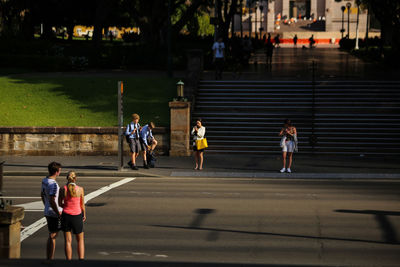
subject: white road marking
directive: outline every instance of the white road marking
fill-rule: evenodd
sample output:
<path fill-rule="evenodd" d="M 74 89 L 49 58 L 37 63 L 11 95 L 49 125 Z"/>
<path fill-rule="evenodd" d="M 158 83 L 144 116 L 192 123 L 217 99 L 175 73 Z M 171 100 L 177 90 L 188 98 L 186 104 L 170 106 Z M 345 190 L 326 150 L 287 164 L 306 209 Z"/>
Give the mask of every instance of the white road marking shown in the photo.
<path fill-rule="evenodd" d="M 42 197 L 35 197 L 37 196 L 33 197 L 21 197 L 7 196 L 3 196 L 0 198 L 9 199 L 39 199 Z"/>
<path fill-rule="evenodd" d="M 98 196 L 112 189 L 120 186 L 124 184 L 132 181 L 136 179 L 137 178 L 126 178 L 119 181 L 109 185 L 101 188 L 95 191 L 90 193 L 85 196 L 85 203 Z M 47 224 L 46 219 L 42 218 L 40 219 L 34 223 L 28 226 L 22 231 L 21 232 L 21 239 L 20 237 L 21 242 L 25 240 L 27 238 L 32 235 Z"/>

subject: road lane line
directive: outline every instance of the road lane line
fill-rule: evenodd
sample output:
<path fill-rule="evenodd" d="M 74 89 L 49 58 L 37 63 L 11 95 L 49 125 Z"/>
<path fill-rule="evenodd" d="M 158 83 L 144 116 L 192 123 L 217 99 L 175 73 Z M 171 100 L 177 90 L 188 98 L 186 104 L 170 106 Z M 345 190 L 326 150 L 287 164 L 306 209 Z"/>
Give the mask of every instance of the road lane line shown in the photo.
<path fill-rule="evenodd" d="M 92 199 L 114 188 L 115 188 L 132 181 L 136 179 L 137 178 L 126 178 L 119 181 L 99 189 L 86 195 L 85 196 L 85 204 Z M 21 236 L 20 241 L 22 242 L 27 238 L 32 235 L 47 224 L 46 220 L 47 219 L 43 217 L 34 223 L 28 226 L 22 231 L 21 232 Z"/>
<path fill-rule="evenodd" d="M 35 197 L 37 196 L 33 197 L 22 197 L 6 196 L 1 196 L 1 198 L 6 199 L 39 199 L 42 197 Z"/>

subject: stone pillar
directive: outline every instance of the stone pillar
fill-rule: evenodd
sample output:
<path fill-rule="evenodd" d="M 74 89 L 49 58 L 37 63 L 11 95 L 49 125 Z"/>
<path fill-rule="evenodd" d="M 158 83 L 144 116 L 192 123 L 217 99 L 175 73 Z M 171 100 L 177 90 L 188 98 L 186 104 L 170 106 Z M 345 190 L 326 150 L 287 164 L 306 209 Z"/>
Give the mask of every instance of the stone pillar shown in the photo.
<path fill-rule="evenodd" d="M 311 0 L 310 10 L 310 14 L 311 16 L 314 15 L 313 18 L 318 19 L 317 4 L 317 0 Z"/>
<path fill-rule="evenodd" d="M 23 220 L 24 216 L 24 208 L 11 206 L 6 206 L 5 208 L 0 210 L 0 259 L 5 259 L 20 258 L 20 249 L 21 245 L 20 238 L 21 221 Z"/>
<path fill-rule="evenodd" d="M 169 103 L 171 120 L 170 127 L 170 148 L 169 155 L 174 157 L 177 156 L 191 156 L 190 135 L 190 112 L 191 102 L 175 101 Z"/>
<path fill-rule="evenodd" d="M 274 31 L 275 27 L 274 22 L 275 24 L 275 2 L 269 2 L 268 0 L 267 4 L 266 13 L 267 26 L 266 29 L 267 33 L 275 32 Z"/>
<path fill-rule="evenodd" d="M 282 16 L 282 20 L 283 19 L 285 18 L 286 15 L 286 18 L 290 18 L 289 17 L 289 0 L 283 0 Z"/>

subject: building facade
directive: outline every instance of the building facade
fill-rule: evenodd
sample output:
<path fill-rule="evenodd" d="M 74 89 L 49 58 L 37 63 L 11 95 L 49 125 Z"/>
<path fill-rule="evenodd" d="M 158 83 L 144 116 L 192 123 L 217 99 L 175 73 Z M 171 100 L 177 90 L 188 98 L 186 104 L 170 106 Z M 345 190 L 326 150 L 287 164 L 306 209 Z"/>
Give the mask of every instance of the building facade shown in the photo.
<path fill-rule="evenodd" d="M 234 27 L 236 34 L 242 31 L 247 35 L 251 32 L 253 37 L 257 31 L 259 34 L 265 33 L 313 31 L 329 33 L 334 37 L 340 37 L 342 28 L 345 37 L 350 29 L 350 37 L 354 38 L 356 30 L 358 8 L 354 0 L 261 0 L 259 1 L 254 1 L 248 6 L 242 9 L 242 15 L 236 15 L 234 21 Z M 367 26 L 367 17 L 368 11 L 360 9 L 359 18 L 359 32 L 365 34 Z"/>

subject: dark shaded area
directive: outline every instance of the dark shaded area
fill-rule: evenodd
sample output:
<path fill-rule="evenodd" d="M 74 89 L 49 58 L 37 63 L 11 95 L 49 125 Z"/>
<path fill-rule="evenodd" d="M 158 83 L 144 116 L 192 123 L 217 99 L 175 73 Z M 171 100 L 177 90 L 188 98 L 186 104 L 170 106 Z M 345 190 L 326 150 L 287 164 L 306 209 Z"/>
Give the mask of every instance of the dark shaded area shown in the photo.
<path fill-rule="evenodd" d="M 22 260 L 2 260 L 1 265 L 3 267 L 26 266 L 55 266 L 60 267 L 69 266 L 84 267 L 88 266 L 93 267 L 129 267 L 133 266 L 144 267 L 186 267 L 193 266 L 197 267 L 208 266 L 234 267 L 245 266 L 251 267 L 254 266 L 279 267 L 285 266 L 290 267 L 299 267 L 316 266 L 318 265 L 303 265 L 281 264 L 251 264 L 229 263 L 204 263 L 182 262 L 169 262 L 131 261 L 109 261 L 91 260 L 79 261 L 75 260 L 71 261 L 59 260 L 48 261 L 42 260 L 34 260 L 30 259 Z M 322 265 L 328 267 L 330 265 Z M 339 267 L 338 264 L 334 266 Z M 317 266 L 323 266 L 320 264 Z"/>
<path fill-rule="evenodd" d="M 107 205 L 107 203 L 94 203 L 90 202 L 92 203 L 87 203 L 86 206 L 89 207 L 101 207 Z"/>
<path fill-rule="evenodd" d="M 378 223 L 382 231 L 382 237 L 385 241 L 386 243 L 391 244 L 399 244 L 399 240 L 397 238 L 397 234 L 396 230 L 392 224 L 387 216 L 400 216 L 400 212 L 390 211 L 367 210 L 334 210 L 337 212 L 347 213 L 362 214 L 369 214 L 374 215 L 375 219 Z"/>
<path fill-rule="evenodd" d="M 216 213 L 214 209 L 198 209 L 193 212 L 196 214 L 197 214 L 194 218 L 192 222 L 191 222 L 189 227 L 197 228 L 198 227 L 202 225 L 204 221 L 208 214 Z"/>
<path fill-rule="evenodd" d="M 380 244 L 392 244 L 394 243 L 373 240 L 355 239 L 349 238 L 331 237 L 304 235 L 289 234 L 283 233 L 261 232 L 234 230 L 216 228 L 200 227 L 187 227 L 183 226 L 161 225 L 151 225 L 149 226 L 157 227 L 188 230 L 209 231 L 213 231 L 229 233 L 245 234 L 252 235 L 267 236 L 279 237 L 300 238 L 320 240 L 336 241 L 355 242 L 367 243 Z"/>

